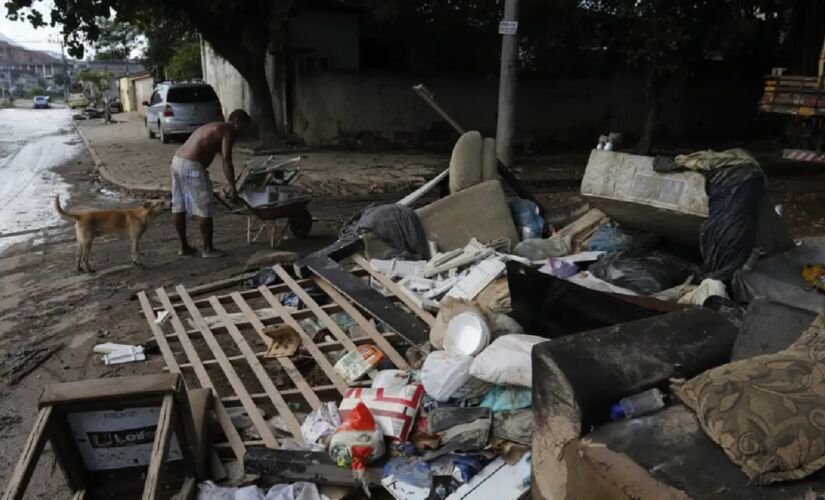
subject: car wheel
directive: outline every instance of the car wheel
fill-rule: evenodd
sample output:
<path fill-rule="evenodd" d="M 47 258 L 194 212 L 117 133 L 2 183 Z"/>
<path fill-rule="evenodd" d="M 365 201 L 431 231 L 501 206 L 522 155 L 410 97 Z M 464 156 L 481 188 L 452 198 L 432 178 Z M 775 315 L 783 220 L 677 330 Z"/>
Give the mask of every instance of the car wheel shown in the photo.
<path fill-rule="evenodd" d="M 306 210 L 288 219 L 290 231 L 295 237 L 303 239 L 308 237 L 310 233 L 313 224 L 313 220 L 310 212 Z"/>
<path fill-rule="evenodd" d="M 148 120 L 145 120 L 145 124 L 147 133 L 149 138 L 152 139 L 154 139 L 156 135 L 155 133 L 151 131 L 148 124 Z"/>
<path fill-rule="evenodd" d="M 158 132 L 160 139 L 162 143 L 166 144 L 171 142 L 171 138 L 168 134 L 164 133 L 164 132 L 159 122 L 158 127 Z"/>

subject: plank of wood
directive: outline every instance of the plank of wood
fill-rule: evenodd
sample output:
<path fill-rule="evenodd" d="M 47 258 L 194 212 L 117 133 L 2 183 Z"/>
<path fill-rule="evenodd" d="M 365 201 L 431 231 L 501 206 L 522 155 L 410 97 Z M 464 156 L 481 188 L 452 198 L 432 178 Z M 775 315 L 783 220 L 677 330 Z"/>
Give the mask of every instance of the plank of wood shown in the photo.
<path fill-rule="evenodd" d="M 443 171 L 435 177 L 420 187 L 397 202 L 400 205 L 409 206 L 434 188 L 449 175 L 449 169 Z"/>
<path fill-rule="evenodd" d="M 173 498 L 173 500 L 191 500 L 195 493 L 197 481 L 194 477 L 188 476 L 184 481 L 184 483 L 181 488 L 178 492 Z"/>
<path fill-rule="evenodd" d="M 341 349 L 341 343 L 336 340 L 330 340 L 332 341 L 316 343 L 316 346 L 322 351 L 326 352 Z M 373 338 L 369 336 L 360 336 L 358 337 L 351 337 L 352 341 L 357 345 L 374 342 Z M 226 357 L 230 362 L 237 363 L 244 362 L 246 358 L 240 354 Z M 400 338 L 398 334 L 394 332 L 388 332 L 380 335 L 389 341 L 393 339 Z M 207 366 L 214 365 L 218 363 L 216 359 L 202 360 L 202 365 Z M 274 359 L 265 357 L 266 351 L 260 351 L 255 353 L 258 358 L 265 359 Z M 194 367 L 189 363 L 182 363 L 178 365 L 182 369 L 191 369 Z"/>
<path fill-rule="evenodd" d="M 166 464 L 166 460 L 175 426 L 176 412 L 174 394 L 165 395 L 159 412 L 159 417 L 145 482 L 142 500 L 157 500 L 161 493 Z"/>
<path fill-rule="evenodd" d="M 187 288 L 187 292 L 191 297 L 193 296 L 220 290 L 239 284 L 244 280 L 255 276 L 257 271 L 240 275 L 195 286 Z M 179 297 L 175 292 L 171 292 L 169 295 L 171 299 L 179 299 Z"/>
<path fill-rule="evenodd" d="M 85 490 L 80 490 L 76 492 L 73 496 L 73 500 L 85 500 L 87 496 L 86 494 L 86 490 L 84 489 Z"/>
<path fill-rule="evenodd" d="M 192 366 L 201 387 L 212 390 L 215 402 L 214 410 L 220 425 L 237 458 L 241 461 L 246 451 L 240 436 L 224 406 L 220 401 L 220 397 L 203 365 L 197 352 L 179 318 L 177 312 L 172 306 L 170 299 L 163 288 L 157 288 L 156 293 L 158 298 L 161 303 L 170 314 L 170 322 L 187 357 Z M 170 370 L 180 373 L 173 355 L 174 366 L 170 366 Z M 165 339 L 161 334 L 157 339 L 158 344 L 165 343 Z M 151 326 L 154 321 L 149 321 Z"/>
<path fill-rule="evenodd" d="M 229 333 L 244 356 L 248 364 L 275 408 L 283 419 L 288 429 L 293 435 L 293 439 L 302 447 L 305 443 L 301 431 L 301 424 L 295 416 L 249 345 L 241 333 L 228 319 L 228 314 L 221 304 L 212 296 L 210 302 L 217 315 L 223 319 Z"/>
<path fill-rule="evenodd" d="M 239 293 L 246 299 L 260 297 L 260 291 L 256 288 L 254 289 L 243 290 L 232 293 Z M 274 293 L 280 293 L 288 290 L 285 284 L 268 285 L 268 288 Z M 227 304 L 232 303 L 231 294 L 225 294 L 216 296 L 222 304 Z M 206 307 L 208 304 L 208 298 L 193 300 L 194 304 L 200 308 Z M 185 305 L 181 302 L 175 302 L 174 306 L 176 310 L 181 311 L 185 310 Z M 311 278 L 310 278 L 299 280 L 299 284 L 311 284 Z M 166 309 L 161 306 L 152 308 L 156 312 L 160 312 Z M 356 274 L 361 273 L 366 274 L 360 270 L 355 270 Z"/>
<path fill-rule="evenodd" d="M 289 357 L 278 357 L 276 360 L 293 382 L 313 410 L 318 408 L 321 404 L 320 400 L 313 389 L 309 385 Z M 273 342 L 264 332 L 265 328 L 264 324 L 259 320 L 252 309 L 243 299 L 239 293 L 233 294 L 233 299 L 238 307 L 247 318 L 258 335 L 267 347 Z"/>
<path fill-rule="evenodd" d="M 311 388 L 317 399 L 317 393 L 335 392 L 337 396 L 337 386 L 331 385 L 315 386 Z M 282 396 L 287 397 L 303 395 L 301 391 L 297 389 L 289 389 L 285 390 L 281 390 L 280 392 Z M 266 400 L 268 397 L 266 393 L 251 393 L 250 396 L 255 400 Z M 220 399 L 227 403 L 234 403 L 239 401 L 238 396 L 228 396 Z"/>
<path fill-rule="evenodd" d="M 236 395 L 238 395 L 245 410 L 255 426 L 260 436 L 265 442 L 267 447 L 276 448 L 279 444 L 273 433 L 271 428 L 258 408 L 250 397 L 243 383 L 232 365 L 228 360 L 220 345 L 201 315 L 199 310 L 192 302 L 185 289 L 181 284 L 175 288 L 187 308 L 192 319 L 200 330 L 203 338 L 212 352 Z"/>
<path fill-rule="evenodd" d="M 3 496 L 3 500 L 20 500 L 24 498 L 25 492 L 33 473 L 48 436 L 48 428 L 52 422 L 54 417 L 53 407 L 49 405 L 42 408 L 39 412 L 32 429 L 23 448 L 11 478 L 8 483 L 6 490 Z"/>
<path fill-rule="evenodd" d="M 361 279 L 356 277 L 333 260 L 327 257 L 319 257 L 304 261 L 310 270 L 321 278 L 326 280 L 346 297 L 377 319 L 383 322 L 399 334 L 413 346 L 417 347 L 425 344 L 429 339 L 429 325 L 413 314 L 396 306 L 393 302 L 369 286 Z"/>
<path fill-rule="evenodd" d="M 373 323 L 367 320 L 356 307 L 355 307 L 333 287 L 324 280 L 316 280 L 317 285 L 335 302 L 341 306 L 344 312 L 348 314 L 356 323 L 382 351 L 395 366 L 399 369 L 405 370 L 410 368 L 408 363 L 376 328 Z"/>
<path fill-rule="evenodd" d="M 422 309 L 387 276 L 373 268 L 371 265 L 363 256 L 357 254 L 352 257 L 355 263 L 364 269 L 404 303 L 408 307 L 422 320 L 431 328 L 435 322 L 435 317 L 430 313 Z"/>
<path fill-rule="evenodd" d="M 327 358 L 325 354 L 319 349 L 312 339 L 303 328 L 280 303 L 268 289 L 261 287 L 261 292 L 263 297 L 283 320 L 285 324 L 291 327 L 301 336 L 304 346 L 309 352 L 330 380 L 339 390 L 343 394 L 349 389 L 348 385 L 335 370 L 333 366 Z"/>
<path fill-rule="evenodd" d="M 301 301 L 306 305 L 327 328 L 342 344 L 348 351 L 356 351 L 357 347 L 347 334 L 341 328 L 319 305 L 302 287 L 298 285 L 292 277 L 280 266 L 274 266 L 273 269 L 285 284 L 290 287 L 291 291 L 296 294 Z"/>

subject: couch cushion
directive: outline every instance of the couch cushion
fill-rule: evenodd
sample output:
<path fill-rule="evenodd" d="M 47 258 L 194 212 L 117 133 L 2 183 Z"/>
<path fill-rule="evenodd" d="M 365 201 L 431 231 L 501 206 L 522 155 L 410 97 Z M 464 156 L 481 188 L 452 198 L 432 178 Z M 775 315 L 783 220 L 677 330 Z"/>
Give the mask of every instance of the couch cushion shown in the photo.
<path fill-rule="evenodd" d="M 802 478 L 825 466 L 825 317 L 819 315 L 801 337 L 785 350 L 730 363 L 708 371 L 694 378 L 677 389 L 677 394 L 684 403 L 695 411 L 704 430 L 744 472 L 757 485 Z"/>
<path fill-rule="evenodd" d="M 417 212 L 428 239 L 436 242 L 439 251 L 447 251 L 465 246 L 474 237 L 483 243 L 500 238 L 508 238 L 513 246 L 519 242 L 517 231 L 510 212 L 502 185 L 499 181 L 487 181 L 457 192 L 421 208 Z"/>

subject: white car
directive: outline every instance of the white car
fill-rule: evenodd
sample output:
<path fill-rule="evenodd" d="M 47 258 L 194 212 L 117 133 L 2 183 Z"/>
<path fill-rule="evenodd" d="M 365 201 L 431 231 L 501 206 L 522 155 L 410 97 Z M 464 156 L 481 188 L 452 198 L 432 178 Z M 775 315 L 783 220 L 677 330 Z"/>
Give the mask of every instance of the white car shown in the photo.
<path fill-rule="evenodd" d="M 143 103 L 146 108 L 145 126 L 149 137 L 159 136 L 162 142 L 169 143 L 172 135 L 188 135 L 204 124 L 224 120 L 221 104 L 214 90 L 209 84 L 201 83 L 162 83 L 154 90 L 150 101 Z"/>
<path fill-rule="evenodd" d="M 47 96 L 35 96 L 33 99 L 33 105 L 34 109 L 46 109 L 50 107 L 49 99 L 51 99 Z"/>

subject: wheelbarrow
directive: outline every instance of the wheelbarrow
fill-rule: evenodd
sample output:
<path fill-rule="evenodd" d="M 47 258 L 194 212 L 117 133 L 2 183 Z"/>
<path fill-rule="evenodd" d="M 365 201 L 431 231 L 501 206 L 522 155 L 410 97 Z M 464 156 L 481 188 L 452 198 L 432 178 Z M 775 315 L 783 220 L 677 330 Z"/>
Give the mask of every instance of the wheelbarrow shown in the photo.
<path fill-rule="evenodd" d="M 295 237 L 304 239 L 309 236 L 313 224 L 313 220 L 308 208 L 311 198 L 302 193 L 299 189 L 289 186 L 297 179 L 300 168 L 296 166 L 301 157 L 284 160 L 271 156 L 256 166 L 249 162 L 238 179 L 242 194 L 239 200 L 244 206 L 230 210 L 235 214 L 247 216 L 247 242 L 251 244 L 257 241 L 265 229 L 269 229 L 270 246 L 275 249 L 289 230 Z M 253 195 L 265 198 L 273 196 L 273 190 L 279 199 L 266 202 L 257 199 L 254 205 L 247 200 Z M 280 231 L 277 227 L 277 221 L 287 219 L 287 223 Z M 253 227 L 256 220 L 261 222 L 256 232 Z"/>
<path fill-rule="evenodd" d="M 233 209 L 232 213 L 247 216 L 247 243 L 251 244 L 257 241 L 265 229 L 269 229 L 270 235 L 270 247 L 275 248 L 280 244 L 288 229 L 295 237 L 303 239 L 309 236 L 313 223 L 313 219 L 308 209 L 311 198 L 304 196 L 278 201 L 253 207 L 241 198 L 241 202 L 244 206 L 240 208 Z M 279 232 L 277 226 L 277 220 L 287 219 L 287 223 Z M 261 222 L 254 236 L 253 231 L 254 219 Z"/>

